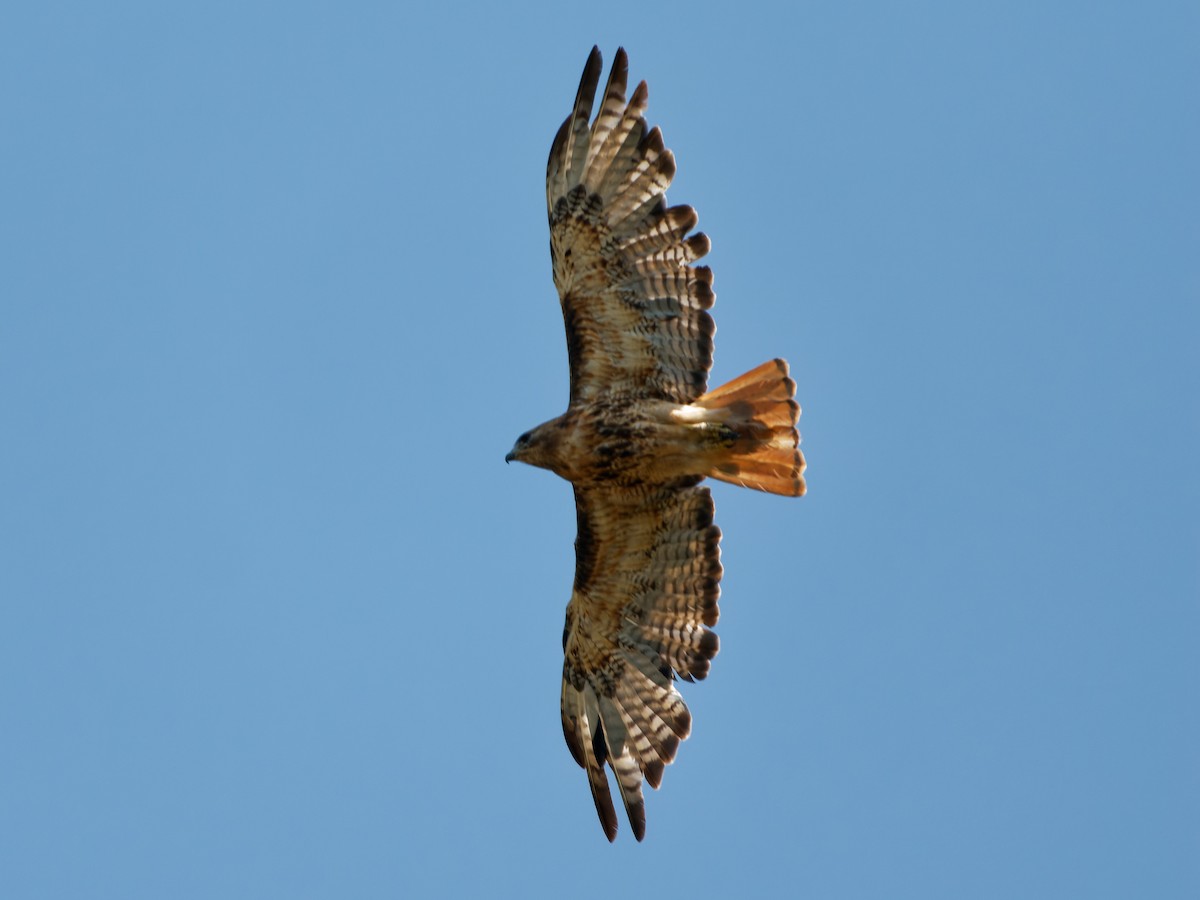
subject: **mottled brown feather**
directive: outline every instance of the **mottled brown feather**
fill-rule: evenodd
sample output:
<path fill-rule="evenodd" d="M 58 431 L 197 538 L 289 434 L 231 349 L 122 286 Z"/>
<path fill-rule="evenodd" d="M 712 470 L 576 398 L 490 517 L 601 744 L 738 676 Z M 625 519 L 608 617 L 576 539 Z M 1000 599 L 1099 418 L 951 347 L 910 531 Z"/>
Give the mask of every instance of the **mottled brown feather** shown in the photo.
<path fill-rule="evenodd" d="M 595 49 L 584 71 L 573 109 L 554 140 L 547 166 L 547 197 L 554 279 L 561 300 L 569 352 L 572 404 L 605 393 L 686 403 L 703 394 L 712 360 L 711 275 L 698 273 L 688 266 L 708 252 L 709 240 L 702 234 L 686 235 L 697 224 L 694 210 L 686 206 L 667 208 L 664 194 L 675 172 L 675 162 L 657 126 L 648 130 L 643 115 L 648 95 L 643 81 L 629 102 L 625 101 L 628 64 L 624 51 L 619 49 L 594 124 L 587 125 L 602 68 Z"/>
<path fill-rule="evenodd" d="M 674 684 L 674 678 L 703 679 L 719 647 L 716 635 L 707 628 L 717 622 L 720 576 L 719 528 L 712 524 L 713 506 L 708 489 L 680 484 L 667 485 L 575 490 L 578 522 L 576 583 L 566 615 L 562 712 L 564 732 L 577 762 L 587 770 L 601 823 L 608 822 L 613 811 L 610 794 L 597 788 L 605 759 L 613 770 L 636 837 L 644 835 L 643 778 L 657 788 L 664 769 L 690 731 L 691 717 Z M 589 735 L 603 734 L 605 755 L 587 753 Z"/>

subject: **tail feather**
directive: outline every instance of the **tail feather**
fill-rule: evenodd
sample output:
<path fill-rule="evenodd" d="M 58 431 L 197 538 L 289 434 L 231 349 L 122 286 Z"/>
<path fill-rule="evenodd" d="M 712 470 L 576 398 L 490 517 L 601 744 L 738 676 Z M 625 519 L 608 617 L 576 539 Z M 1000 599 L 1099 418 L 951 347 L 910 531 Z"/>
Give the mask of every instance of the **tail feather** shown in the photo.
<path fill-rule="evenodd" d="M 776 359 L 765 363 L 700 397 L 693 405 L 714 414 L 712 418 L 721 425 L 721 444 L 708 475 L 716 479 L 767 492 L 789 496 L 802 496 L 806 489 L 804 478 L 805 460 L 799 448 L 800 438 L 796 426 L 801 409 L 794 399 L 795 384 L 790 377 L 786 360 Z"/>

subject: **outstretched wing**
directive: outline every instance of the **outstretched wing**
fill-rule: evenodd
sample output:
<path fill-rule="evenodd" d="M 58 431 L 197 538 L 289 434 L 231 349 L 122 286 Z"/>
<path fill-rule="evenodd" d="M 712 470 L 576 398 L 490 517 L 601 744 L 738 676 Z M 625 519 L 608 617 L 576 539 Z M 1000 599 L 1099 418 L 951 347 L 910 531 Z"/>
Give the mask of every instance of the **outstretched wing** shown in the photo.
<path fill-rule="evenodd" d="M 644 115 L 648 94 L 645 82 L 639 84 L 627 104 L 625 94 L 629 62 L 623 49 L 618 50 L 596 118 L 588 124 L 602 65 L 599 48 L 593 48 L 580 83 L 573 111 L 561 127 L 552 145 L 547 168 L 547 196 L 554 280 L 561 300 L 569 352 L 572 404 L 608 393 L 689 403 L 704 392 L 712 359 L 714 325 L 707 311 L 714 301 L 710 269 L 689 264 L 707 254 L 711 243 L 702 232 L 687 236 L 697 223 L 696 212 L 689 206 L 666 207 L 665 191 L 675 173 L 675 161 L 656 126 L 648 131 Z"/>
<path fill-rule="evenodd" d="M 575 761 L 586 770 L 596 808 L 609 841 L 616 839 L 617 819 L 604 767 L 612 767 L 635 836 L 640 842 L 645 832 L 642 780 L 658 788 L 664 769 L 690 731 L 691 716 L 674 683 L 676 675 L 690 681 L 704 678 L 718 649 L 718 638 L 708 627 L 717 623 L 720 576 L 719 530 L 713 523 L 713 505 L 709 491 L 687 479 L 676 484 L 622 488 L 575 488 L 578 521 L 576 578 L 564 629 L 564 667 L 561 706 L 564 735 Z"/>

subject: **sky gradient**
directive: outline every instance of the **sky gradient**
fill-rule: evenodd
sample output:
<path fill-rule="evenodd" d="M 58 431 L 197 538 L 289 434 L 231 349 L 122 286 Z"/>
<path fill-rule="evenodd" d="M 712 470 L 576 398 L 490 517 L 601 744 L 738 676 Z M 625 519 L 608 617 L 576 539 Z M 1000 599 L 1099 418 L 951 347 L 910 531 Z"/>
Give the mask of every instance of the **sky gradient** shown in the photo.
<path fill-rule="evenodd" d="M 290 897 L 720 895 L 850 898 L 1186 898 L 1200 894 L 1200 407 L 1200 12 L 1193 3 L 687 4 L 471 5 L 50 3 L 0 13 L 0 894 L 6 897 Z M 713 247 L 716 385 L 775 355 L 789 358 L 800 401 L 810 494 L 798 502 L 714 484 L 724 563 L 720 651 L 707 682 L 682 687 L 695 727 L 647 805 L 647 840 L 606 842 L 559 725 L 560 632 L 574 568 L 571 488 L 548 473 L 502 461 L 516 435 L 565 408 L 567 355 L 549 269 L 543 185 L 545 157 L 593 43 L 610 59 L 622 44 L 680 169 L 668 199 L 695 206 Z"/>

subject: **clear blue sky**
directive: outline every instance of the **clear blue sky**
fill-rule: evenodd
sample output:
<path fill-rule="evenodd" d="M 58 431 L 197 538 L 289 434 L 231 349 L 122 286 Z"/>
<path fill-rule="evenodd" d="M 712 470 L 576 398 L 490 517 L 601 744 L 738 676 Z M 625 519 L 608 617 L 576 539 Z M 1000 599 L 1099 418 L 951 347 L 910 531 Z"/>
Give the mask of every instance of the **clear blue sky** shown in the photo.
<path fill-rule="evenodd" d="M 1200 12 L 1195 3 L 498 4 L 206 3 L 10 4 L 0 22 L 0 886 L 3 897 L 307 897 L 743 895 L 831 898 L 1185 898 L 1200 895 L 1200 117 Z M 566 352 L 549 268 L 543 185 L 545 156 L 594 42 L 609 59 L 623 43 L 680 168 L 669 199 L 694 205 L 715 249 L 716 383 L 781 354 L 798 381 L 811 493 L 800 502 L 714 485 L 726 569 L 718 656 L 708 682 L 684 687 L 696 727 L 649 804 L 647 841 L 606 843 L 559 725 L 560 630 L 573 570 L 571 489 L 548 473 L 502 462 L 516 435 L 565 406 Z"/>

